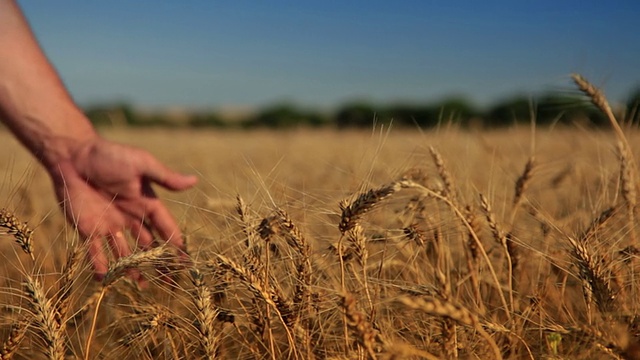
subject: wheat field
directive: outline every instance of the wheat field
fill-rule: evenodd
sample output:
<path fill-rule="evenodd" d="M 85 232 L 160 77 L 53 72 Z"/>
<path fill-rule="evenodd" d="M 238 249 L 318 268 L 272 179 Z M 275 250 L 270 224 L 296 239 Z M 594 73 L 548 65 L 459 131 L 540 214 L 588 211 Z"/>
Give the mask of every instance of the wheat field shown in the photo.
<path fill-rule="evenodd" d="M 172 249 L 163 246 L 113 262 L 103 282 L 95 282 L 84 260 L 82 244 L 60 215 L 46 174 L 7 132 L 0 133 L 2 180 L 0 295 L 2 359 L 459 359 L 640 359 L 638 307 L 639 278 L 636 215 L 638 130 L 623 127 L 595 130 L 572 126 L 544 128 L 520 127 L 490 131 L 470 131 L 444 125 L 429 131 L 390 129 L 372 126 L 370 131 L 303 130 L 283 132 L 227 132 L 149 129 L 102 129 L 107 138 L 147 149 L 172 168 L 200 176 L 198 187 L 180 194 L 159 192 L 184 229 L 190 260 L 187 264 L 176 259 Z M 151 285 L 141 290 L 124 275 L 134 266 L 141 270 Z"/>

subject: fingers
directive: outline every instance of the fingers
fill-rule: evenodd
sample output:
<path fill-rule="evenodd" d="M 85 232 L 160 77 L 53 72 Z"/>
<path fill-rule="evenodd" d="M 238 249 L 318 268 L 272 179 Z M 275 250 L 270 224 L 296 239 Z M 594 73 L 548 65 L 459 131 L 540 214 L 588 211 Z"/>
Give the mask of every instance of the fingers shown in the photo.
<path fill-rule="evenodd" d="M 158 231 L 158 235 L 164 240 L 170 243 L 182 251 L 184 246 L 181 232 L 175 220 L 163 203 L 158 199 L 151 185 L 148 181 L 144 181 L 142 185 L 142 192 L 146 199 L 145 211 L 149 213 L 140 217 L 147 217 L 149 220 L 149 225 Z"/>
<path fill-rule="evenodd" d="M 106 238 L 114 255 L 115 259 L 119 259 L 131 255 L 132 253 L 126 238 L 122 231 L 118 231 L 108 235 Z M 141 279 L 141 275 L 139 270 L 135 269 L 128 269 L 127 272 L 128 276 L 133 280 L 140 283 Z"/>
<path fill-rule="evenodd" d="M 98 281 L 102 281 L 107 272 L 108 268 L 108 261 L 103 249 L 102 240 L 101 236 L 95 236 L 87 239 L 88 245 L 88 250 L 87 254 L 89 263 L 93 266 L 94 272 L 94 278 Z"/>
<path fill-rule="evenodd" d="M 105 276 L 109 271 L 110 261 L 106 253 L 104 241 L 106 240 L 108 246 L 112 253 L 115 260 L 131 255 L 132 253 L 128 240 L 124 233 L 125 228 L 123 219 L 115 220 L 111 218 L 112 222 L 109 227 L 104 223 L 98 224 L 97 228 L 89 233 L 86 232 L 87 223 L 87 219 L 82 219 L 81 226 L 78 226 L 78 230 L 87 243 L 87 258 L 94 271 L 94 278 L 99 281 L 103 280 Z M 129 271 L 128 274 L 133 280 L 140 281 L 140 273 L 136 271 Z M 144 238 L 149 238 L 150 235 L 140 234 Z"/>
<path fill-rule="evenodd" d="M 143 175 L 152 181 L 162 186 L 163 187 L 173 191 L 178 191 L 185 190 L 195 185 L 198 180 L 196 176 L 192 175 L 184 175 L 173 171 L 168 168 L 151 155 L 148 155 L 144 162 Z"/>
<path fill-rule="evenodd" d="M 168 242 L 182 251 L 184 246 L 180 229 L 172 215 L 162 202 L 155 195 L 150 187 L 146 183 L 142 188 L 146 195 L 144 199 L 118 200 L 117 204 L 119 209 L 126 217 L 126 227 L 137 241 L 139 248 L 146 250 L 150 248 L 154 240 L 154 232 L 163 240 Z"/>
<path fill-rule="evenodd" d="M 168 211 L 158 199 L 151 200 L 150 212 L 147 215 L 148 221 L 137 222 L 129 226 L 132 235 L 136 237 L 139 247 L 143 250 L 147 250 L 153 247 L 154 237 L 151 229 L 155 229 L 160 237 L 165 240 L 178 249 L 179 257 L 185 261 L 187 256 L 184 250 L 184 243 L 178 226 L 173 218 Z M 176 286 L 175 281 L 172 276 L 172 264 L 159 264 L 155 266 L 158 273 L 158 279 L 162 282 Z M 137 279 L 140 287 L 146 287 L 146 282 L 141 276 Z"/>
<path fill-rule="evenodd" d="M 159 200 L 155 200 L 155 206 L 152 207 L 148 215 L 149 221 L 152 227 L 157 230 L 159 236 L 163 239 L 182 251 L 184 251 L 184 244 L 181 232 L 175 220 L 164 205 Z"/>
<path fill-rule="evenodd" d="M 139 249 L 144 250 L 148 250 L 152 248 L 154 238 L 150 228 L 144 221 L 137 221 L 132 219 L 130 222 L 128 227 L 132 235 L 136 241 Z"/>
<path fill-rule="evenodd" d="M 118 231 L 108 235 L 107 238 L 109 245 L 113 252 L 116 259 L 123 257 L 129 256 L 131 253 L 131 251 L 124 235 L 122 231 Z"/>
<path fill-rule="evenodd" d="M 175 221 L 171 216 L 166 208 L 161 204 L 159 200 L 156 200 L 157 205 L 152 208 L 155 210 L 148 214 L 148 224 L 143 221 L 130 217 L 125 222 L 127 228 L 135 239 L 139 248 L 143 250 L 147 250 L 152 248 L 154 237 L 151 229 L 152 227 L 157 231 L 159 236 L 180 250 L 181 255 L 184 255 L 184 245 L 180 231 Z M 103 242 L 106 238 L 109 247 L 113 253 L 113 257 L 116 261 L 121 258 L 129 256 L 132 252 L 126 237 L 123 231 L 99 231 L 85 237 L 88 244 L 87 258 L 94 270 L 94 278 L 98 281 L 102 281 L 107 273 L 109 268 L 109 262 Z M 146 287 L 146 281 L 139 270 L 135 269 L 129 269 L 126 274 L 133 280 L 137 282 L 140 287 Z M 124 230 L 125 226 L 120 227 Z"/>
<path fill-rule="evenodd" d="M 126 237 L 122 231 L 117 232 L 104 236 L 94 235 L 87 239 L 88 243 L 88 259 L 94 270 L 94 278 L 98 281 L 102 281 L 107 273 L 109 268 L 109 261 L 105 253 L 103 241 L 106 237 L 108 244 L 111 249 L 116 260 L 131 255 L 132 252 L 127 241 Z M 132 234 L 137 234 L 138 242 L 141 249 L 146 250 L 150 248 L 153 238 L 149 230 L 144 227 L 131 227 Z M 134 268 L 127 270 L 127 276 L 138 283 L 141 288 L 145 288 L 147 283 L 138 269 Z"/>
<path fill-rule="evenodd" d="M 183 251 L 183 244 L 181 232 L 175 220 L 168 210 L 160 200 L 156 197 L 148 183 L 147 183 L 143 185 L 143 192 L 146 198 L 142 200 L 134 200 L 120 201 L 119 204 L 121 210 L 128 215 L 128 219 L 127 227 L 138 241 L 140 248 L 145 250 L 150 248 L 154 240 L 153 230 L 163 240 L 168 242 L 177 248 Z"/>

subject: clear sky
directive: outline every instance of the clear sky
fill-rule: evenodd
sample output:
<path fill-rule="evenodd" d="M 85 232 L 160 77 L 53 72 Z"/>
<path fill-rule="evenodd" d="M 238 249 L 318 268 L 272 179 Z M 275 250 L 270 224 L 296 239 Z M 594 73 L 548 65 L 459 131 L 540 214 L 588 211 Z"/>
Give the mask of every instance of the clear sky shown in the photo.
<path fill-rule="evenodd" d="M 527 1 L 279 1 L 165 1 L 145 0 L 77 1 L 69 0 L 47 1 L 21 0 L 21 5 L 37 36 L 75 98 L 82 105 L 125 100 L 140 106 L 192 106 L 203 108 L 230 105 L 260 106 L 285 101 L 312 107 L 334 107 L 354 98 L 385 102 L 402 101 L 434 101 L 450 95 L 463 95 L 480 105 L 486 105 L 512 95 L 572 89 L 568 76 L 572 72 L 579 72 L 604 89 L 612 101 L 621 101 L 640 84 L 640 1 Z"/>

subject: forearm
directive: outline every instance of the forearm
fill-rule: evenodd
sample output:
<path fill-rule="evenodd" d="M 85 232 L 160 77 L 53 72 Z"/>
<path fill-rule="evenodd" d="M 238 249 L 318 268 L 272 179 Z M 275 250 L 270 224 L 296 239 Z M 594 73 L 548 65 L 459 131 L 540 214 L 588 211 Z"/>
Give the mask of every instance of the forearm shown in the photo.
<path fill-rule="evenodd" d="M 76 106 L 53 68 L 41 50 L 19 8 L 14 0 L 0 0 L 0 117 L 25 146 L 50 170 L 71 157 L 73 153 L 96 137 L 95 131 L 80 109 Z"/>

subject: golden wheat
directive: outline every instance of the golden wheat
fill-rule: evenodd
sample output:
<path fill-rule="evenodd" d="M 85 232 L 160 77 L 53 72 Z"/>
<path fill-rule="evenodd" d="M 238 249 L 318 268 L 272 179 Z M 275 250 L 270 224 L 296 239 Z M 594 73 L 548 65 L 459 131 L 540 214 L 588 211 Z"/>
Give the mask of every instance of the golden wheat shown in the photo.
<path fill-rule="evenodd" d="M 7 229 L 7 233 L 13 236 L 24 252 L 30 255 L 33 260 L 33 244 L 32 240 L 33 232 L 25 221 L 25 223 L 20 222 L 14 214 L 3 207 L 0 211 L 0 227 Z"/>
<path fill-rule="evenodd" d="M 46 349 L 46 354 L 49 359 L 54 359 L 59 360 L 64 359 L 64 348 L 65 336 L 61 329 L 60 325 L 57 320 L 60 316 L 56 313 L 56 309 L 52 301 L 45 294 L 45 292 L 38 280 L 28 275 L 25 280 L 25 292 L 30 301 L 30 306 L 32 310 L 36 327 L 42 334 Z"/>
<path fill-rule="evenodd" d="M 211 301 L 211 294 L 209 289 L 204 282 L 204 275 L 196 268 L 190 269 L 191 278 L 194 288 L 193 300 L 196 308 L 197 328 L 199 335 L 198 339 L 205 354 L 205 359 L 214 359 L 218 351 L 219 343 L 219 337 L 214 326 L 214 320 L 218 317 L 218 313 Z"/>
<path fill-rule="evenodd" d="M 0 360 L 8 360 L 13 358 L 13 356 L 18 349 L 22 340 L 25 336 L 28 330 L 29 322 L 24 320 L 12 323 L 10 332 L 8 337 L 3 344 L 2 348 L 0 352 Z"/>

